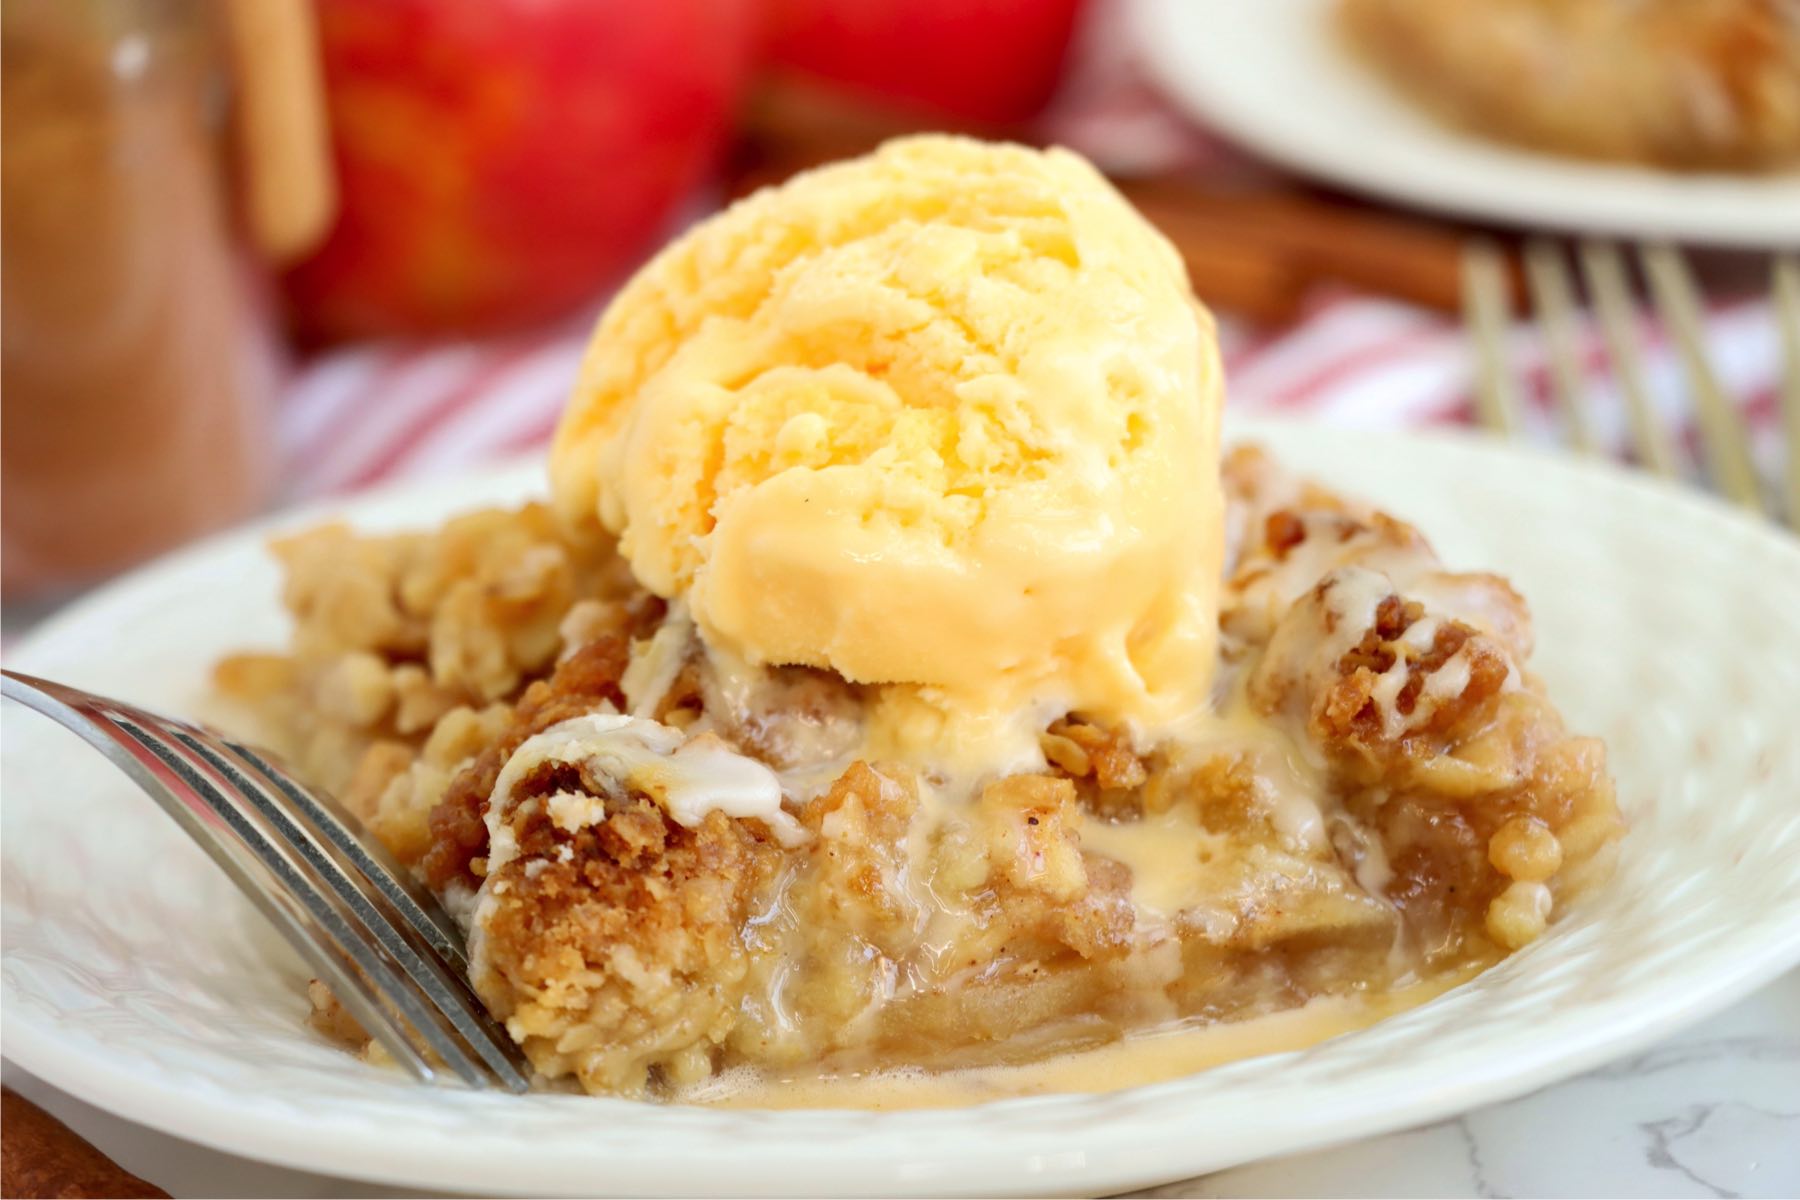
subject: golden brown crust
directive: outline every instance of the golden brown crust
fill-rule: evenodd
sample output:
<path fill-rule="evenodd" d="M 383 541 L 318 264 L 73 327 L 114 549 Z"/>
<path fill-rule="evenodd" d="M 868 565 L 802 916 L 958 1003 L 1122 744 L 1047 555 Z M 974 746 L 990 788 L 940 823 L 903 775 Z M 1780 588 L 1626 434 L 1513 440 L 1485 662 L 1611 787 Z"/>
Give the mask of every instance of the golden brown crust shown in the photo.
<path fill-rule="evenodd" d="M 428 886 L 441 890 L 456 882 L 473 887 L 479 878 L 471 863 L 485 852 L 488 836 L 484 815 L 496 780 L 507 759 L 527 738 L 568 718 L 587 714 L 606 704 L 621 707 L 625 700 L 619 684 L 628 661 L 628 647 L 623 638 L 613 636 L 589 643 L 557 666 L 550 680 L 531 683 L 515 706 L 509 726 L 453 779 L 443 799 L 430 814 L 431 843 L 419 866 Z"/>
<path fill-rule="evenodd" d="M 1393 775 L 1405 759 L 1440 757 L 1457 741 L 1459 734 L 1489 719 L 1514 668 L 1503 650 L 1468 625 L 1452 619 L 1436 626 L 1429 643 L 1422 648 L 1406 645 L 1401 639 L 1424 618 L 1424 607 L 1391 594 L 1379 603 L 1374 626 L 1336 664 L 1337 678 L 1328 684 L 1312 707 L 1308 728 L 1315 741 L 1342 765 L 1357 760 L 1371 776 Z M 1429 679 L 1460 654 L 1467 656 L 1465 683 L 1420 715 L 1420 702 Z M 1398 736 L 1386 729 L 1384 699 L 1378 694 L 1385 676 L 1398 669 L 1405 680 L 1391 700 L 1392 711 L 1404 719 L 1422 715 L 1422 720 L 1406 720 Z"/>
<path fill-rule="evenodd" d="M 1484 940 L 1510 950 L 1541 933 L 1550 911 L 1606 870 L 1611 845 L 1623 831 L 1599 742 L 1570 736 L 1521 666 L 1532 639 L 1523 603 L 1506 582 L 1490 575 L 1445 573 L 1418 532 L 1389 516 L 1306 499 L 1268 513 L 1257 535 L 1245 536 L 1230 580 L 1222 625 L 1256 633 L 1269 606 L 1282 611 L 1248 676 L 1250 698 L 1271 719 L 1289 719 L 1326 762 L 1348 813 L 1376 838 L 1339 847 L 1346 860 L 1378 849 L 1384 896 L 1400 909 L 1415 945 L 1434 958 L 1451 957 Z M 1281 607 L 1293 584 L 1279 575 L 1289 561 L 1332 568 L 1297 600 Z M 1250 455 L 1228 470 L 1247 482 L 1243 495 L 1271 493 L 1271 465 Z M 1512 852 L 1523 819 L 1541 836 L 1535 856 Z M 1552 855 L 1558 867 L 1545 873 L 1540 864 Z"/>
<path fill-rule="evenodd" d="M 1072 713 L 1051 723 L 1039 740 L 1043 753 L 1055 772 L 1073 781 L 1082 804 L 1090 811 L 1101 816 L 1123 816 L 1143 811 L 1143 788 L 1150 778 L 1149 758 L 1138 751 L 1126 729 L 1109 728 Z"/>
<path fill-rule="evenodd" d="M 625 795 L 564 765 L 525 781 L 519 794 L 526 800 L 572 789 L 604 797 L 605 819 L 571 834 L 555 828 L 541 806 L 519 803 L 511 817 L 520 852 L 485 883 L 489 901 L 478 916 L 485 970 L 474 980 L 485 1001 L 505 1021 L 541 1071 L 551 1077 L 572 1072 L 592 1091 L 640 1092 L 654 1071 L 680 1083 L 711 1072 L 710 1050 L 730 1033 L 746 968 L 741 932 L 754 894 L 773 868 L 779 853 L 742 823 L 715 811 L 693 830 L 674 823 L 654 801 L 642 795 Z"/>

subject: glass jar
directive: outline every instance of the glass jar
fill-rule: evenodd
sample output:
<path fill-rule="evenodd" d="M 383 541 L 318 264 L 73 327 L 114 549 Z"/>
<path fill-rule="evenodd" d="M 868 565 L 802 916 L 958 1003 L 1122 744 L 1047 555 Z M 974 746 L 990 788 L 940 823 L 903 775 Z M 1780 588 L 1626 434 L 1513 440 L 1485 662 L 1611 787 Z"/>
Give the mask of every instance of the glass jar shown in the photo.
<path fill-rule="evenodd" d="M 204 0 L 7 0 L 0 12 L 0 219 L 4 232 L 0 256 L 0 582 L 9 601 L 75 588 L 204 531 L 238 520 L 262 503 L 272 478 L 272 401 L 278 371 L 267 277 L 237 236 L 228 190 L 222 44 Z"/>

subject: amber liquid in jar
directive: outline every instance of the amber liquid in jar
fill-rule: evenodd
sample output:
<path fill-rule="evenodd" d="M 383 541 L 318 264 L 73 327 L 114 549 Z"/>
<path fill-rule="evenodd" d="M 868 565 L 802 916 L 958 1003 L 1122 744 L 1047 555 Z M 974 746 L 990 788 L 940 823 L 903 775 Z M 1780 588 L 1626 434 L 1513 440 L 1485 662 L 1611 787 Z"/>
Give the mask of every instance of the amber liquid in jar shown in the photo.
<path fill-rule="evenodd" d="M 9 600 L 71 589 L 251 512 L 263 501 L 272 474 L 270 428 L 276 358 L 260 278 L 234 237 L 225 180 L 218 45 L 204 4 L 172 0 L 6 0 L 0 49 L 0 194 L 3 363 L 0 456 L 0 577 Z"/>

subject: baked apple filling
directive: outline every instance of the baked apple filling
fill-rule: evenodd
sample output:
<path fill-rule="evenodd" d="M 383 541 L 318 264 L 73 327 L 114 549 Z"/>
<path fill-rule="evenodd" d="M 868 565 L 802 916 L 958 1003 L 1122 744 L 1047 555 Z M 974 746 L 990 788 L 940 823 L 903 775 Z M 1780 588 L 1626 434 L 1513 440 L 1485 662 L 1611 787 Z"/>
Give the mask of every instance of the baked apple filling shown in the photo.
<path fill-rule="evenodd" d="M 1447 571 L 1413 527 L 1285 475 L 1259 451 L 1240 449 L 1224 465 L 1232 538 L 1223 584 L 1216 710 L 1155 744 L 1071 712 L 1044 725 L 1036 769 L 974 780 L 857 756 L 870 692 L 818 668 L 753 669 L 709 655 L 685 614 L 638 590 L 587 596 L 522 588 L 466 628 L 442 606 L 454 587 L 425 599 L 426 644 L 383 644 L 329 603 L 297 606 L 302 654 L 228 661 L 220 677 L 286 728 L 293 751 L 444 897 L 468 926 L 477 989 L 547 1078 L 571 1077 L 593 1092 L 674 1096 L 726 1071 L 835 1074 L 1028 1062 L 1186 1023 L 1234 1021 L 1331 997 L 1387 992 L 1491 962 L 1536 938 L 1569 900 L 1606 873 L 1621 825 L 1599 743 L 1568 735 L 1526 667 L 1531 627 L 1523 600 L 1498 576 Z M 394 595 L 442 562 L 475 563 L 495 579 L 620 579 L 607 550 L 554 539 L 532 509 L 481 514 L 436 534 L 350 539 L 351 555 L 313 552 L 351 536 L 329 528 L 283 543 L 293 597 L 342 588 Z M 409 678 L 444 640 L 524 647 L 517 697 L 456 702 L 427 726 L 407 728 Z"/>

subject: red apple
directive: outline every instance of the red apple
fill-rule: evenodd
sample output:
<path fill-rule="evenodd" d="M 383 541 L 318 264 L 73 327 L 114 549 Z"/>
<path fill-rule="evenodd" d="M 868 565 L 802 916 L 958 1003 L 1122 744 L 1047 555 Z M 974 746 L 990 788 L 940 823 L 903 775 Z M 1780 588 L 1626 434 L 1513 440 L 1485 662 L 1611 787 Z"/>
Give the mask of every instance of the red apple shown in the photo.
<path fill-rule="evenodd" d="M 844 86 L 865 96 L 974 124 L 1010 124 L 1036 115 L 1055 90 L 1084 0 L 766 0 L 766 51 L 772 62 L 800 74 Z"/>
<path fill-rule="evenodd" d="M 721 149 L 757 45 L 755 0 L 316 0 L 341 204 L 335 227 L 320 250 L 288 275 L 288 291 L 299 330 L 313 339 L 369 335 L 477 333 L 547 318 L 584 301 L 637 260 Z"/>

